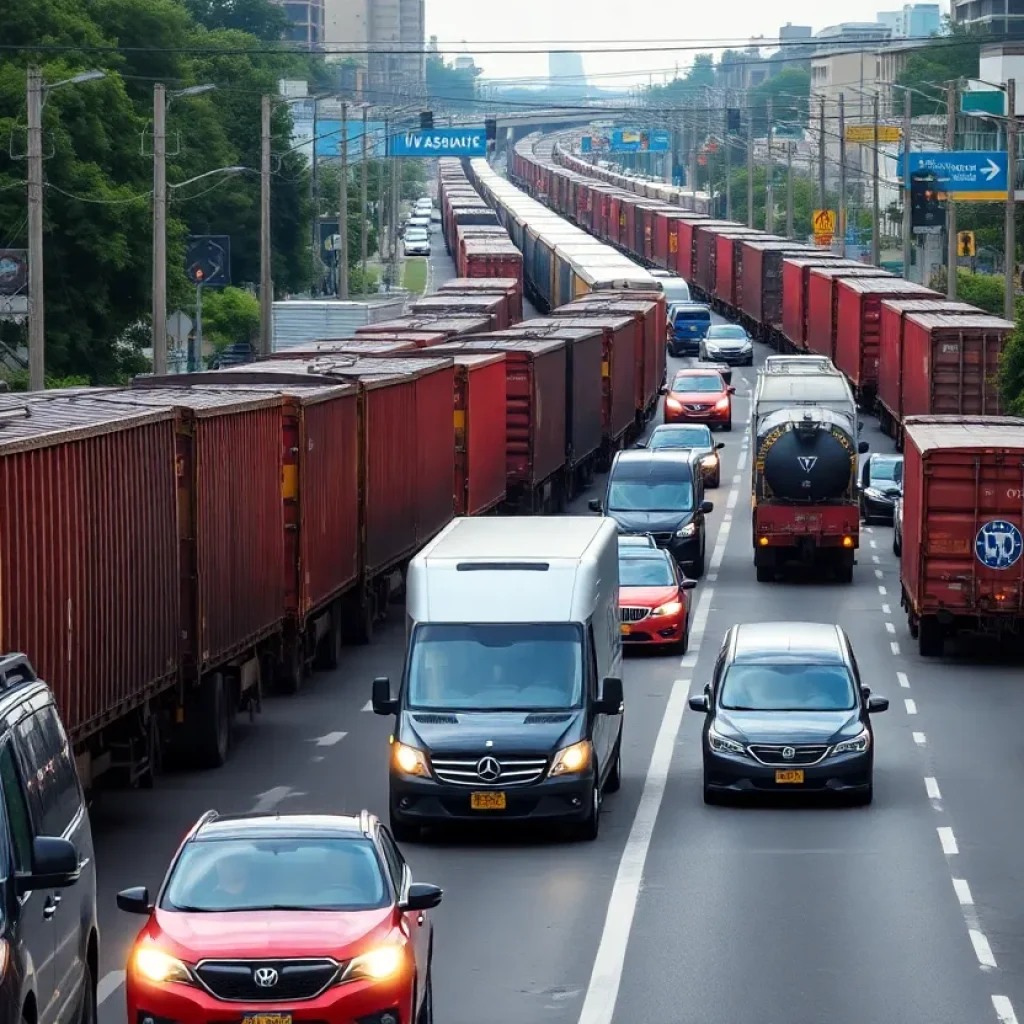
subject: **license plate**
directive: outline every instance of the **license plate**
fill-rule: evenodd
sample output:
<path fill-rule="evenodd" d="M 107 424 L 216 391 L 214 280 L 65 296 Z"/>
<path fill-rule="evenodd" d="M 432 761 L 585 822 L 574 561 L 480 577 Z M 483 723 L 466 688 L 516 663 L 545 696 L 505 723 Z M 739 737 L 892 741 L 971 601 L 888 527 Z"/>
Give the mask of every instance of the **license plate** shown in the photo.
<path fill-rule="evenodd" d="M 804 781 L 804 770 L 777 770 L 775 774 L 775 780 L 777 784 L 802 784 Z"/>
<path fill-rule="evenodd" d="M 502 792 L 486 791 L 488 792 L 477 792 L 471 793 L 471 808 L 474 810 L 505 810 L 507 805 L 506 802 L 506 794 Z"/>
<path fill-rule="evenodd" d="M 292 1014 L 266 1013 L 248 1014 L 243 1016 L 240 1024 L 292 1024 L 293 1018 Z"/>
<path fill-rule="evenodd" d="M 627 624 L 621 624 L 620 628 L 622 634 L 627 635 L 631 633 L 632 629 L 631 625 Z"/>

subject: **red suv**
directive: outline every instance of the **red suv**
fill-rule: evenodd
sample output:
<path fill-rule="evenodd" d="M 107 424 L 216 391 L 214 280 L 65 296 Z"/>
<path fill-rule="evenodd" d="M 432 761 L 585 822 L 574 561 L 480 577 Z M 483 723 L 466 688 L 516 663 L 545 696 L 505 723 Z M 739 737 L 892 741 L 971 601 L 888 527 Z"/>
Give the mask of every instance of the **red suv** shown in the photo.
<path fill-rule="evenodd" d="M 443 892 L 435 886 L 412 882 L 407 864 L 385 826 L 366 812 L 356 815 L 220 816 L 211 810 L 198 821 L 180 846 L 154 901 L 145 887 L 127 889 L 116 896 L 119 909 L 148 917 L 130 953 L 126 981 L 128 1019 L 131 1024 L 267 1024 L 433 1024 L 431 972 L 433 929 L 426 912 L 440 903 Z"/>

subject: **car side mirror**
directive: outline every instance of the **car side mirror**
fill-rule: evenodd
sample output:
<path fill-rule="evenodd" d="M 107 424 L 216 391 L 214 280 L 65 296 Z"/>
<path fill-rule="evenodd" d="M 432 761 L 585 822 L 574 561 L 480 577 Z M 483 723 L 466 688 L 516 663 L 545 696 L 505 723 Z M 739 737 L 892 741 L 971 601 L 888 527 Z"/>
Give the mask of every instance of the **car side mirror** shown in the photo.
<path fill-rule="evenodd" d="M 645 449 L 647 446 L 644 441 L 639 441 L 635 443 L 634 448 L 639 449 Z"/>
<path fill-rule="evenodd" d="M 701 502 L 700 508 L 700 512 L 705 515 L 709 514 L 713 511 L 714 507 L 714 503 L 710 501 L 705 500 Z"/>
<path fill-rule="evenodd" d="M 140 886 L 126 889 L 117 894 L 116 901 L 118 909 L 127 913 L 139 915 L 149 915 L 154 908 L 147 887 Z"/>
<path fill-rule="evenodd" d="M 378 677 L 373 680 L 372 689 L 372 706 L 375 714 L 383 716 L 395 715 L 398 710 L 398 700 L 392 699 L 390 681 L 389 677 Z"/>
<path fill-rule="evenodd" d="M 409 887 L 406 898 L 398 904 L 401 911 L 423 911 L 435 908 L 442 902 L 443 890 L 437 886 L 425 883 L 412 883 Z"/>
<path fill-rule="evenodd" d="M 710 710 L 710 704 L 708 696 L 704 694 L 689 696 L 688 703 L 689 708 L 695 712 L 707 714 Z"/>
<path fill-rule="evenodd" d="M 42 836 L 34 838 L 32 845 L 32 869 L 30 873 L 18 875 L 16 879 L 16 885 L 19 895 L 32 891 L 47 889 L 63 889 L 78 882 L 81 872 L 77 848 L 73 843 L 63 838 Z"/>
<path fill-rule="evenodd" d="M 882 713 L 889 709 L 890 703 L 889 698 L 874 696 L 869 696 L 867 703 L 867 710 L 869 714 Z"/>
<path fill-rule="evenodd" d="M 691 579 L 685 579 L 681 581 L 679 591 L 687 591 L 695 589 L 698 581 Z"/>
<path fill-rule="evenodd" d="M 723 442 L 719 442 L 715 444 L 715 450 L 720 450 L 724 449 L 725 445 L 725 443 Z"/>
<path fill-rule="evenodd" d="M 731 395 L 736 393 L 736 386 L 728 385 L 726 389 L 727 393 Z"/>
<path fill-rule="evenodd" d="M 624 701 L 624 693 L 622 680 L 616 677 L 608 677 L 603 680 L 601 697 L 596 710 L 599 714 L 618 715 L 622 713 Z"/>
<path fill-rule="evenodd" d="M 662 396 L 668 395 L 669 391 L 668 387 L 663 386 L 658 389 L 658 394 Z"/>
<path fill-rule="evenodd" d="M 600 499 L 592 499 L 588 501 L 588 507 L 590 511 L 597 513 L 602 513 L 602 505 Z"/>
<path fill-rule="evenodd" d="M 863 455 L 869 452 L 870 448 L 869 444 L 865 441 L 861 441 L 858 445 L 858 453 Z"/>

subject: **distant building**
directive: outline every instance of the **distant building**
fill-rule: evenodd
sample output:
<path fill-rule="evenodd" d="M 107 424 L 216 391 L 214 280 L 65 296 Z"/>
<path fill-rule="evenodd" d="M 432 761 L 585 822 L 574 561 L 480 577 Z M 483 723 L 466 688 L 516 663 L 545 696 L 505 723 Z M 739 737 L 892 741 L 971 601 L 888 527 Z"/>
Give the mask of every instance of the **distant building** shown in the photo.
<path fill-rule="evenodd" d="M 903 36 L 903 30 L 904 18 L 902 9 L 897 11 L 887 11 L 879 12 L 877 16 L 877 22 L 889 29 L 892 37 L 895 38 Z"/>
<path fill-rule="evenodd" d="M 549 53 L 549 81 L 551 86 L 557 86 L 566 90 L 586 91 L 587 83 L 581 53 Z"/>
<path fill-rule="evenodd" d="M 1024 37 L 1024 0 L 999 0 L 998 4 L 990 0 L 951 0 L 951 18 L 954 23 L 966 27 L 986 29 L 991 35 L 1000 36 Z"/>
<path fill-rule="evenodd" d="M 288 22 L 285 39 L 311 50 L 320 49 L 324 40 L 325 30 L 325 0 L 271 0 L 283 8 Z"/>
<path fill-rule="evenodd" d="M 903 9 L 903 19 L 902 36 L 909 39 L 925 39 L 931 36 L 939 34 L 942 30 L 942 19 L 940 6 L 936 3 L 917 3 L 905 5 Z"/>

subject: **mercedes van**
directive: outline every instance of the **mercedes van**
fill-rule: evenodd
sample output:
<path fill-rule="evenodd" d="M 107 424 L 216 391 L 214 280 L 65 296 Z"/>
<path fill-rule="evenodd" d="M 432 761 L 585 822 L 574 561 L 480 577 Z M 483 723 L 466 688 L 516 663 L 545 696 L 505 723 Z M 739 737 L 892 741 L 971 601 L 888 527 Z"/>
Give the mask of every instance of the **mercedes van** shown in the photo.
<path fill-rule="evenodd" d="M 613 520 L 584 517 L 484 517 L 455 519 L 411 561 L 407 578 L 407 655 L 396 697 L 388 677 L 373 680 L 373 711 L 396 719 L 391 743 L 389 800 L 392 831 L 400 841 L 415 841 L 423 826 L 485 821 L 536 821 L 569 826 L 581 839 L 597 838 L 603 796 L 620 788 L 623 701 L 617 534 Z"/>

